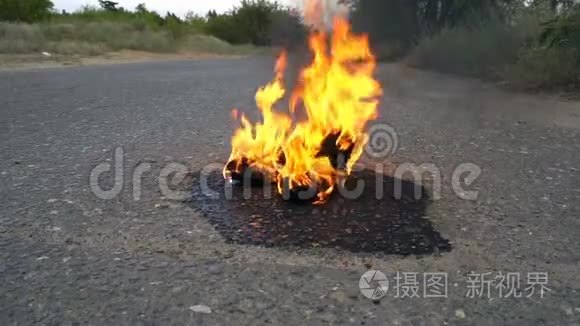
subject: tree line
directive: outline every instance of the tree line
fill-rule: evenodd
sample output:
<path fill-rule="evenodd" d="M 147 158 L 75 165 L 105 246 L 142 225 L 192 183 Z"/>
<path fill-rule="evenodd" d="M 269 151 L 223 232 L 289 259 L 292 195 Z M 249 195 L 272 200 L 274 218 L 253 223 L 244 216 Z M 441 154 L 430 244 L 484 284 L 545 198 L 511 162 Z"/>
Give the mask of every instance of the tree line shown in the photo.
<path fill-rule="evenodd" d="M 484 24 L 487 20 L 500 20 L 508 22 L 517 14 L 518 10 L 524 7 L 543 7 L 556 13 L 569 10 L 574 6 L 575 0 L 341 0 L 342 3 L 348 5 L 351 9 L 351 19 L 358 29 L 370 32 L 372 37 L 376 40 L 394 40 L 410 46 L 423 36 L 436 33 L 445 28 L 451 28 L 459 26 L 475 26 Z"/>
<path fill-rule="evenodd" d="M 580 88 L 580 4 L 573 0 L 341 0 L 342 3 L 350 7 L 351 20 L 356 30 L 369 33 L 374 49 L 383 59 L 402 58 L 409 64 L 417 67 L 501 81 L 519 88 L 533 89 L 540 88 L 545 89 Z"/>
<path fill-rule="evenodd" d="M 144 4 L 140 4 L 132 10 L 121 7 L 117 2 L 109 0 L 99 0 L 99 7 L 84 7 L 72 13 L 64 11 L 58 12 L 54 9 L 54 4 L 49 0 L 0 0 L 0 21 L 31 23 L 56 21 L 60 22 L 86 20 L 108 20 L 141 24 L 144 28 L 169 30 L 174 37 L 179 37 L 192 33 L 198 33 L 209 34 L 233 44 L 252 44 L 262 46 L 274 45 L 295 41 L 304 36 L 305 28 L 298 12 L 275 1 L 261 0 L 242 0 L 239 5 L 235 6 L 225 13 L 218 13 L 212 9 L 205 15 L 201 15 L 190 12 L 184 17 L 180 17 L 173 13 L 168 12 L 163 16 L 156 12 L 148 9 Z"/>

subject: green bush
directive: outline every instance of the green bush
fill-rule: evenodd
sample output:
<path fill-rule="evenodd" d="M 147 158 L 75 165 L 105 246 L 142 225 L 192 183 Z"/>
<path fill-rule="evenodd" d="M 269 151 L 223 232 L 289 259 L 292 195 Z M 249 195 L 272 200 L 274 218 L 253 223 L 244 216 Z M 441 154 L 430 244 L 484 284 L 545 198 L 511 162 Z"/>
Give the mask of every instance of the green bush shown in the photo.
<path fill-rule="evenodd" d="M 185 21 L 190 27 L 193 32 L 196 33 L 203 34 L 207 33 L 207 20 L 206 18 L 192 12 L 189 12 L 186 16 Z"/>
<path fill-rule="evenodd" d="M 45 37 L 41 28 L 39 25 L 32 25 L 20 23 L 0 23 L 0 53 L 18 53 L 16 54 L 35 52 L 40 52 L 46 42 Z"/>
<path fill-rule="evenodd" d="M 523 50 L 521 55 L 515 63 L 506 66 L 501 75 L 504 80 L 508 82 L 510 86 L 520 89 L 549 89 L 566 88 L 578 86 L 580 81 L 580 66 L 578 63 L 578 51 L 574 49 L 550 48 L 533 48 Z"/>
<path fill-rule="evenodd" d="M 499 68 L 517 60 L 521 48 L 529 40 L 530 36 L 525 30 L 496 21 L 477 27 L 460 27 L 444 29 L 440 33 L 421 39 L 408 58 L 409 64 L 422 68 L 428 68 L 443 72 L 479 77 L 493 77 Z"/>
<path fill-rule="evenodd" d="M 240 7 L 234 7 L 230 12 L 219 15 L 212 11 L 206 18 L 190 13 L 183 19 L 169 12 L 163 17 L 140 4 L 131 12 L 120 7 L 113 1 L 99 1 L 101 7 L 85 6 L 73 13 L 51 13 L 47 15 L 33 15 L 32 4 L 47 3 L 51 5 L 48 0 L 0 0 L 0 19 L 19 21 L 10 23 L 0 22 L 0 53 L 15 53 L 20 54 L 46 51 L 58 54 L 72 54 L 76 51 L 80 54 L 95 54 L 126 49 L 160 52 L 172 52 L 180 50 L 227 53 L 246 53 L 256 51 L 247 44 L 260 45 L 271 45 L 278 39 L 286 41 L 303 36 L 304 27 L 296 13 L 273 2 L 265 0 L 243 0 Z M 13 14 L 15 18 L 6 18 L 6 12 Z M 22 21 L 36 21 L 32 24 L 27 24 Z M 26 19 L 22 18 L 22 13 L 26 13 Z M 48 13 L 48 4 L 44 10 Z M 230 43 L 240 45 L 234 47 Z"/>
<path fill-rule="evenodd" d="M 144 5 L 139 5 L 134 12 L 127 11 L 123 10 L 111 11 L 104 10 L 96 7 L 88 6 L 83 6 L 80 10 L 73 13 L 65 14 L 55 14 L 50 17 L 50 21 L 53 23 L 84 23 L 95 22 L 99 23 L 103 22 L 129 24 L 133 24 L 134 28 L 142 30 L 149 29 L 157 31 L 163 28 L 166 24 L 166 19 L 165 19 L 155 12 L 148 11 Z M 171 19 L 174 15 L 170 14 L 167 16 Z"/>
<path fill-rule="evenodd" d="M 209 34 L 226 41 L 230 43 L 238 44 L 245 43 L 249 43 L 249 37 L 243 34 L 241 29 L 238 28 L 238 23 L 232 14 L 224 14 L 209 18 L 207 24 L 206 29 Z"/>
<path fill-rule="evenodd" d="M 147 28 L 143 30 L 130 23 L 102 22 L 90 21 L 92 22 L 25 24 L 21 23 L 0 23 L 0 54 L 18 54 L 39 53 L 45 51 L 56 54 L 65 54 L 94 55 L 112 51 L 117 51 L 125 49 L 155 52 L 195 51 L 205 53 L 232 54 L 239 54 L 256 53 L 258 49 L 249 45 L 238 45 L 234 46 L 227 42 L 209 35 L 195 34 L 188 34 L 178 39 L 173 38 L 170 31 L 163 30 L 155 31 Z"/>
<path fill-rule="evenodd" d="M 296 12 L 288 8 L 284 8 L 277 3 L 264 0 L 241 0 L 241 7 L 235 7 L 227 13 L 219 14 L 211 11 L 208 15 L 205 31 L 214 36 L 234 44 L 245 44 L 249 43 L 260 46 L 273 45 L 279 40 L 286 42 L 304 35 L 305 28 Z"/>
<path fill-rule="evenodd" d="M 377 0 L 340 0 L 350 6 L 350 16 L 356 31 L 369 33 L 373 43 L 382 45 L 380 47 L 398 48 L 397 52 L 411 49 L 418 40 L 424 37 L 435 34 L 444 29 L 469 26 L 489 20 L 500 20 L 507 21 L 512 7 L 517 3 L 523 4 L 523 0 Z"/>
<path fill-rule="evenodd" d="M 420 35 L 420 27 L 418 19 L 419 15 L 418 4 L 418 0 L 366 0 L 354 1 L 347 1 L 352 4 L 351 17 L 354 29 L 358 32 L 362 32 L 369 33 L 373 44 L 381 44 L 381 48 L 392 47 L 386 44 L 396 44 L 395 47 L 403 47 L 407 49 L 413 44 Z"/>
<path fill-rule="evenodd" d="M 271 23 L 269 30 L 270 45 L 283 47 L 288 49 L 299 48 L 307 47 L 307 28 L 303 25 L 301 15 L 297 10 L 288 8 L 282 8 L 281 10 L 277 10 L 272 14 Z"/>
<path fill-rule="evenodd" d="M 244 41 L 257 45 L 269 45 L 271 42 L 269 33 L 272 23 L 274 13 L 279 10 L 279 5 L 275 2 L 269 2 L 265 0 L 242 0 L 240 7 L 234 10 L 233 18 L 236 24 L 244 38 Z"/>
<path fill-rule="evenodd" d="M 416 66 L 451 73 L 500 80 L 515 88 L 522 89 L 558 89 L 579 86 L 580 68 L 580 43 L 575 37 L 580 31 L 577 26 L 580 22 L 571 15 L 564 15 L 543 24 L 540 20 L 547 16 L 545 11 L 540 12 L 538 8 L 526 8 L 515 20 L 507 24 L 498 20 L 490 21 L 476 28 L 463 27 L 447 28 L 430 37 L 422 38 L 409 57 L 407 62 Z"/>
<path fill-rule="evenodd" d="M 123 49 L 139 50 L 157 52 L 168 52 L 175 51 L 179 46 L 168 32 L 163 31 L 141 30 L 136 29 L 133 25 L 110 22 L 90 22 L 86 23 L 78 23 L 56 24 L 48 23 L 29 25 L 31 24 L 22 24 L 0 23 L 0 53 L 26 53 L 46 51 L 63 54 L 69 54 L 74 53 L 76 43 L 78 50 L 78 54 L 97 54 L 109 51 L 115 51 Z"/>

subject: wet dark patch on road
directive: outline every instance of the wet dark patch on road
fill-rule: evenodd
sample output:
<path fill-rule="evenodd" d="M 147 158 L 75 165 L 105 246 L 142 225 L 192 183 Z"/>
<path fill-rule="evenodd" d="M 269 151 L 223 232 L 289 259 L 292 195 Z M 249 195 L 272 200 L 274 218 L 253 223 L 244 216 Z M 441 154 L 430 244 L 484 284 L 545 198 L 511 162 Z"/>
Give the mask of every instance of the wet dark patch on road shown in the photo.
<path fill-rule="evenodd" d="M 354 173 L 346 183 L 345 189 L 354 190 L 357 184 L 364 184 L 364 191 L 354 199 L 347 199 L 339 193 L 335 193 L 328 202 L 317 206 L 307 202 L 286 201 L 276 193 L 275 186 L 268 190 L 261 187 L 253 187 L 250 194 L 244 195 L 244 188 L 231 185 L 224 180 L 220 173 L 214 173 L 200 180 L 198 172 L 193 183 L 192 195 L 189 205 L 194 209 L 201 212 L 229 243 L 284 247 L 322 247 L 344 249 L 353 252 L 379 252 L 387 254 L 420 255 L 452 250 L 450 243 L 435 230 L 430 220 L 425 217 L 425 211 L 430 202 L 429 196 L 423 187 L 412 182 L 396 179 L 369 171 Z M 231 191 L 227 197 L 228 187 Z M 215 192 L 209 195 L 208 190 Z M 382 196 L 376 196 L 382 191 Z"/>

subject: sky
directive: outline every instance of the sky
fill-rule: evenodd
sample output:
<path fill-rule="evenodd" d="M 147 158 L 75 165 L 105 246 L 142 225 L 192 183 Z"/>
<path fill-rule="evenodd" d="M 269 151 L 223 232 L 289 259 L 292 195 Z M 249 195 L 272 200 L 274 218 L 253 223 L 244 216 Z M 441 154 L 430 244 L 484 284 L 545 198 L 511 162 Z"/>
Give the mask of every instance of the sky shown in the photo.
<path fill-rule="evenodd" d="M 184 16 L 187 12 L 192 11 L 196 13 L 204 15 L 211 9 L 221 12 L 225 11 L 238 4 L 241 0 L 113 0 L 119 3 L 119 6 L 132 10 L 140 3 L 145 3 L 148 9 L 157 11 L 161 14 L 164 14 L 168 11 L 172 12 L 180 16 Z M 57 10 L 74 11 L 87 4 L 91 5 L 98 6 L 98 0 L 52 0 Z M 278 2 L 289 5 L 298 1 L 296 0 L 279 0 Z"/>

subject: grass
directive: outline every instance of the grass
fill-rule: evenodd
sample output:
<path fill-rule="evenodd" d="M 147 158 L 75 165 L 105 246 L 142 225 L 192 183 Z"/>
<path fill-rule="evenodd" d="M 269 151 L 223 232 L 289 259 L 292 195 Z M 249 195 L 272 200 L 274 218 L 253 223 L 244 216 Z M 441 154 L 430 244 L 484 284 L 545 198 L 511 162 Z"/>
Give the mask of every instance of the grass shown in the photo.
<path fill-rule="evenodd" d="M 580 85 L 580 65 L 578 62 L 579 55 L 575 49 L 550 48 L 543 48 L 539 47 L 524 50 L 515 63 L 507 65 L 501 73 L 501 77 L 511 86 L 518 89 L 536 90 L 537 89 L 545 89 L 549 90 L 578 88 Z"/>
<path fill-rule="evenodd" d="M 408 58 L 408 62 L 412 65 L 421 68 L 426 68 L 448 73 L 487 78 L 491 78 L 497 74 L 497 69 L 517 60 L 519 53 L 529 36 L 524 31 L 498 23 L 494 23 L 474 28 L 462 27 L 441 30 L 438 34 L 421 39 Z"/>
<path fill-rule="evenodd" d="M 210 35 L 196 34 L 187 37 L 179 44 L 178 51 L 196 51 L 204 53 L 209 53 L 226 55 L 230 54 L 239 55 L 257 54 L 268 53 L 272 51 L 272 49 L 268 47 L 258 47 L 249 44 L 245 45 L 234 45 Z"/>
<path fill-rule="evenodd" d="M 180 51 L 223 54 L 247 54 L 261 51 L 255 47 L 247 45 L 233 45 L 211 36 L 191 32 L 177 37 L 169 30 L 155 30 L 141 24 L 128 22 L 79 20 L 68 22 L 48 22 L 33 24 L 11 23 L 0 23 L 0 54 L 30 54 L 48 52 L 53 54 L 91 56 L 123 50 L 134 50 L 161 53 L 175 53 Z"/>
<path fill-rule="evenodd" d="M 580 84 L 580 56 L 577 50 L 569 48 L 549 48 L 539 43 L 542 26 L 538 19 L 523 19 L 515 24 L 508 24 L 497 21 L 491 21 L 475 27 L 458 27 L 450 29 L 445 29 L 437 34 L 421 38 L 406 60 L 408 64 L 419 68 L 435 70 L 441 72 L 499 81 L 512 88 L 526 90 L 551 90 L 577 88 Z"/>

